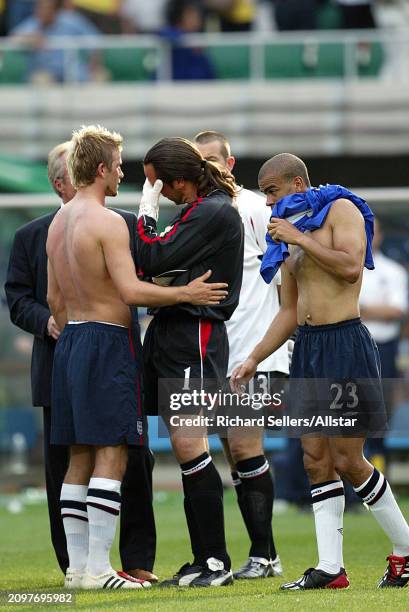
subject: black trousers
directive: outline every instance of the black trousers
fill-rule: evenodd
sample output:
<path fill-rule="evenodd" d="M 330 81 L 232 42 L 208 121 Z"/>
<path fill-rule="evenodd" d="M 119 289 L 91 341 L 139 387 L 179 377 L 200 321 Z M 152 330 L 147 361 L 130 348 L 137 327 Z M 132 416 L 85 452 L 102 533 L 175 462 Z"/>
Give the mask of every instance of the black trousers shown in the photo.
<path fill-rule="evenodd" d="M 120 516 L 120 555 L 123 568 L 128 570 L 138 568 L 152 571 L 155 559 L 156 547 L 156 532 L 152 501 L 152 471 L 154 462 L 152 452 L 146 447 L 129 447 L 128 464 L 122 485 L 122 504 Z M 51 539 L 60 568 L 65 573 L 68 566 L 68 556 L 64 529 L 60 511 L 60 494 L 63 481 L 67 470 L 69 457 L 68 446 L 50 445 L 51 417 L 51 407 L 44 407 L 43 411 L 44 421 L 44 454 L 46 486 L 51 535 Z"/>

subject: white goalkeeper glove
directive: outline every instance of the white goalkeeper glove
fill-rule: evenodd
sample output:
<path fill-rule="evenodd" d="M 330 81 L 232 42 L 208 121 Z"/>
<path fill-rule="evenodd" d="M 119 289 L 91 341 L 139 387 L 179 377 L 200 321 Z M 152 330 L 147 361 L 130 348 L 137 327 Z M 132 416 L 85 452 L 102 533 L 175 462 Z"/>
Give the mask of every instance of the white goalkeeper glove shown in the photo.
<path fill-rule="evenodd" d="M 151 183 L 146 178 L 143 188 L 142 198 L 141 198 L 138 215 L 138 218 L 144 215 L 148 216 L 155 219 L 157 222 L 159 211 L 159 199 L 161 191 L 163 187 L 163 181 L 157 179 L 152 187 Z"/>

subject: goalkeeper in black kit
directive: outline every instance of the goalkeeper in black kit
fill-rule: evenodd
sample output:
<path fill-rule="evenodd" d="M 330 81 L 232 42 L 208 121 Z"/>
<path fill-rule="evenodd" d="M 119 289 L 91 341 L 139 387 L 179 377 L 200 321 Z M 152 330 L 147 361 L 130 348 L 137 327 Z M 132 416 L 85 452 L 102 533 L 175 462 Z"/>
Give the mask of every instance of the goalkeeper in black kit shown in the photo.
<path fill-rule="evenodd" d="M 154 282 L 181 285 L 211 270 L 211 282 L 227 282 L 229 295 L 219 304 L 208 307 L 197 307 L 186 304 L 156 309 L 144 341 L 145 405 L 148 414 L 158 414 L 158 407 L 168 427 L 175 456 L 181 467 L 184 493 L 184 506 L 194 561 L 183 565 L 173 578 L 164 582 L 162 586 L 222 586 L 233 582 L 230 558 L 227 552 L 224 532 L 223 491 L 221 479 L 208 452 L 207 432 L 205 427 L 177 427 L 170 424 L 169 396 L 164 401 L 161 381 L 172 380 L 174 390 L 184 393 L 212 385 L 213 389 L 223 387 L 227 373 L 228 357 L 228 343 L 225 323 L 237 307 L 241 285 L 243 262 L 243 230 L 240 217 L 232 202 L 236 192 L 234 179 L 230 172 L 205 159 L 195 145 L 182 138 L 167 138 L 160 141 L 149 150 L 144 159 L 145 184 L 139 212 L 138 231 L 138 257 L 144 276 L 153 278 Z M 160 192 L 180 207 L 179 212 L 162 234 L 156 233 Z M 203 407 L 192 406 L 183 407 L 183 414 L 194 416 L 203 412 Z"/>

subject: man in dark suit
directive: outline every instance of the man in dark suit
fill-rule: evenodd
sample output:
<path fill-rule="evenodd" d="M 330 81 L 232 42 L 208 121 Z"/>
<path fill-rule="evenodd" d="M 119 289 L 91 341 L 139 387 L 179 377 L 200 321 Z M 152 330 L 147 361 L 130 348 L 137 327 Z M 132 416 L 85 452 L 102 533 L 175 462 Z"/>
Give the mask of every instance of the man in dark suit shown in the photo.
<path fill-rule="evenodd" d="M 42 406 L 44 418 L 44 455 L 48 506 L 52 541 L 60 568 L 65 573 L 68 566 L 67 545 L 60 510 L 60 492 L 68 464 L 68 447 L 50 444 L 51 414 L 51 381 L 54 350 L 60 331 L 50 312 L 47 302 L 47 265 L 46 244 L 48 229 L 57 211 L 29 222 L 17 231 L 11 251 L 5 288 L 11 321 L 20 328 L 34 335 L 31 369 L 32 399 L 34 406 Z M 122 500 L 120 542 L 120 552 L 123 569 L 133 576 L 154 582 L 158 580 L 152 573 L 156 548 L 156 534 L 152 503 L 152 480 L 153 456 L 148 447 L 147 437 L 140 446 L 129 447 L 128 466 L 122 485 Z M 51 184 L 64 205 L 74 197 L 75 191 L 70 181 L 66 166 L 66 155 L 70 142 L 65 142 L 54 148 L 48 156 L 48 176 Z M 135 260 L 135 239 L 137 227 L 136 215 L 128 212 L 116 210 L 126 221 L 131 236 L 130 249 Z M 137 355 L 141 356 L 140 332 L 137 309 L 132 308 L 132 332 Z"/>

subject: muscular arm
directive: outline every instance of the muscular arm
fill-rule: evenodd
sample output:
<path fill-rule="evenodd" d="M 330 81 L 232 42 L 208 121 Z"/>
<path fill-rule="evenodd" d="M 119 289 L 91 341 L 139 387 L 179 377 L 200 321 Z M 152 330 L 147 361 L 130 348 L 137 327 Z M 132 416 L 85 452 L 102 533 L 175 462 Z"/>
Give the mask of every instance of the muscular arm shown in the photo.
<path fill-rule="evenodd" d="M 293 333 L 297 324 L 297 301 L 298 293 L 295 279 L 290 274 L 284 263 L 281 267 L 282 272 L 281 301 L 280 308 L 261 341 L 256 346 L 248 357 L 255 361 L 257 365 L 278 349 Z"/>
<path fill-rule="evenodd" d="M 349 200 L 339 199 L 332 206 L 325 223 L 329 223 L 332 231 L 333 247 L 329 248 L 321 244 L 310 234 L 305 234 L 301 232 L 285 219 L 273 219 L 268 226 L 270 235 L 275 240 L 282 241 L 299 246 L 320 267 L 334 276 L 350 283 L 355 283 L 359 278 L 361 272 L 363 256 L 365 248 L 364 231 L 364 220 L 358 209 Z"/>
<path fill-rule="evenodd" d="M 363 232 L 364 220 L 357 208 L 347 200 L 339 200 L 333 204 L 327 219 L 331 224 L 333 236 L 333 248 L 328 248 L 317 242 L 311 235 L 301 234 L 297 243 L 322 269 L 337 277 L 350 283 L 355 283 L 360 276 L 365 245 L 363 238 Z"/>
<path fill-rule="evenodd" d="M 202 303 L 218 303 L 224 296 L 225 292 L 220 290 L 226 286 L 220 283 L 206 286 L 212 286 L 217 290 L 209 299 L 197 301 L 197 295 L 193 293 L 191 285 L 179 287 L 161 287 L 147 282 L 141 281 L 137 278 L 134 264 L 129 247 L 129 232 L 125 221 L 118 215 L 114 214 L 106 220 L 102 228 L 101 241 L 107 268 L 110 276 L 121 298 L 127 305 L 146 306 L 154 307 L 178 304 L 183 302 Z"/>
<path fill-rule="evenodd" d="M 56 279 L 51 261 L 48 258 L 47 269 L 48 284 L 47 295 L 47 301 L 50 307 L 51 312 L 58 326 L 59 330 L 63 329 L 67 321 L 67 317 L 65 301 Z"/>

